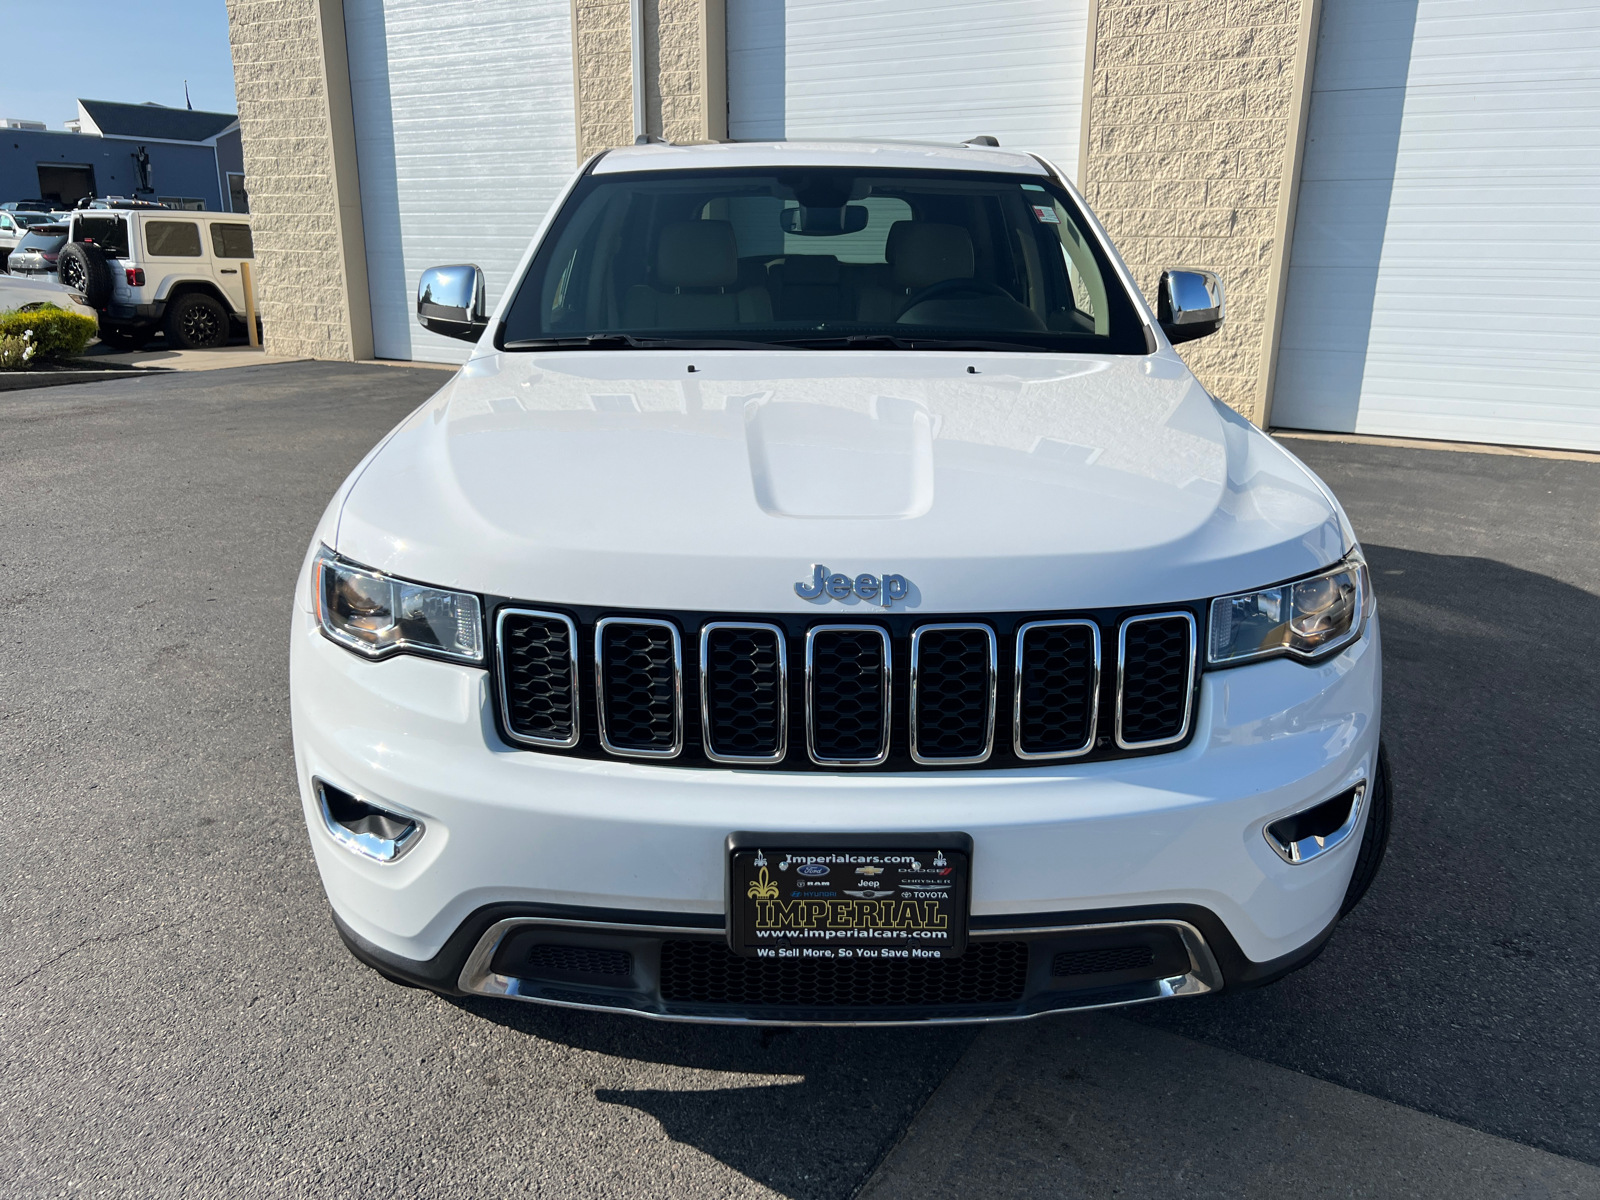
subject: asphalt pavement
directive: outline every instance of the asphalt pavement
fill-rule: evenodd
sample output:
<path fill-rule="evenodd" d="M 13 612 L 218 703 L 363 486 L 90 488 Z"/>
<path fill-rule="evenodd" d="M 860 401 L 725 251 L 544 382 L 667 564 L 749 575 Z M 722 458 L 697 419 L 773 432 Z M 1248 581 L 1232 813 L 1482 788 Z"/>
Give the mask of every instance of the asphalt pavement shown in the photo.
<path fill-rule="evenodd" d="M 1310 968 L 1262 992 L 1154 1006 L 1131 1015 L 976 1030 L 756 1030 L 666 1025 L 503 1002 L 453 1001 L 389 984 L 350 959 L 329 923 L 294 792 L 286 697 L 289 595 L 307 537 L 337 483 L 383 433 L 445 380 L 437 371 L 303 362 L 0 395 L 0 871 L 7 1002 L 0 1010 L 0 1191 L 9 1196 L 781 1196 L 802 1200 L 954 1191 L 996 1196 L 1185 1194 L 1181 1165 L 1124 1187 L 1108 1147 L 1139 1155 L 1139 1095 L 1177 1121 L 1187 1096 L 1133 1075 L 1134 1057 L 1214 1096 L 1267 1096 L 1345 1134 L 1346 1153 L 1410 1164 L 1424 1195 L 1506 1195 L 1531 1180 L 1552 1195 L 1600 1195 L 1600 1066 L 1595 777 L 1600 755 L 1600 465 L 1298 441 L 1291 446 L 1340 492 L 1373 559 L 1386 635 L 1386 724 L 1399 802 L 1389 862 L 1369 896 Z M 1225 1136 L 1251 1141 L 1250 1107 L 1229 1127 L 1195 1118 L 1185 1136 L 1214 1142 L 1209 1180 L 1230 1179 Z"/>

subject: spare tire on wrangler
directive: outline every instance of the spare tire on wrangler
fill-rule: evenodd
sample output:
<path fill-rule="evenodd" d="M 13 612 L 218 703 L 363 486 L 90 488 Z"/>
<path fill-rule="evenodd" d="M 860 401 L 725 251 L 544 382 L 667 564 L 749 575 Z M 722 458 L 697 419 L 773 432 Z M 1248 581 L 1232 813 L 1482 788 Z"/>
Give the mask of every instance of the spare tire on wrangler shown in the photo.
<path fill-rule="evenodd" d="M 82 243 L 67 243 L 61 250 L 58 260 L 58 278 L 63 285 L 82 294 L 89 306 L 99 310 L 109 303 L 113 288 L 111 270 L 102 251 L 98 247 Z"/>

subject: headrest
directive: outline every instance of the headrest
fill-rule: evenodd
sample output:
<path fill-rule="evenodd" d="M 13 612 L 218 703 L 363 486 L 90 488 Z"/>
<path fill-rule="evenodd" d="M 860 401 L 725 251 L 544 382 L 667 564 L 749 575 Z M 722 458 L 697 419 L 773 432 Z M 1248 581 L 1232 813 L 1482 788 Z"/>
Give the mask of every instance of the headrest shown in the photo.
<path fill-rule="evenodd" d="M 831 255 L 789 255 L 781 265 L 779 275 L 785 285 L 830 285 L 839 283 L 840 269 L 839 259 Z"/>
<path fill-rule="evenodd" d="M 698 220 L 668 224 L 662 227 L 657 248 L 656 283 L 664 287 L 726 287 L 738 282 L 737 246 L 731 222 L 723 220 Z"/>
<path fill-rule="evenodd" d="M 896 282 L 900 287 L 923 288 L 945 280 L 971 278 L 974 274 L 974 253 L 970 235 L 965 228 L 956 225 L 897 220 L 891 227 L 886 245 L 886 258 L 893 268 Z"/>

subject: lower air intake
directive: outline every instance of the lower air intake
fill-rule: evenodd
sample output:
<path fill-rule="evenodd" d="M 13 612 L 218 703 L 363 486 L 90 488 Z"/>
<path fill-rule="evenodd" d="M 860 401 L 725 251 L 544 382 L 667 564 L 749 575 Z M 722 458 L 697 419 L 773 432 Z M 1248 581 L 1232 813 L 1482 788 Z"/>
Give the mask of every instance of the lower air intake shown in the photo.
<path fill-rule="evenodd" d="M 1106 973 L 1150 967 L 1154 960 L 1154 951 L 1149 945 L 1089 950 L 1067 951 L 1056 954 L 1052 961 L 1051 975 L 1057 977 L 1065 977 Z"/>
<path fill-rule="evenodd" d="M 1028 946 L 1020 942 L 975 942 L 957 959 L 877 961 L 775 960 L 736 956 L 723 943 L 708 941 L 667 941 L 661 949 L 661 995 L 668 1003 L 804 1008 L 872 1008 L 1014 1003 L 1021 999 L 1026 985 Z"/>

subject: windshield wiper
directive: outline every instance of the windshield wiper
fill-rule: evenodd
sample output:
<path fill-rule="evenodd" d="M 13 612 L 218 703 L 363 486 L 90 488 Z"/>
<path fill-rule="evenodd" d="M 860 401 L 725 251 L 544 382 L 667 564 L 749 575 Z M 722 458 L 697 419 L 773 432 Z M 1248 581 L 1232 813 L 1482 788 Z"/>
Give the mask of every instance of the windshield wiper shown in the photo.
<path fill-rule="evenodd" d="M 623 333 L 603 333 L 578 336 L 516 339 L 505 342 L 503 348 L 508 351 L 570 349 L 610 349 L 629 348 L 662 349 L 770 349 L 774 343 L 764 341 L 731 339 L 692 339 L 672 337 L 644 337 Z"/>
<path fill-rule="evenodd" d="M 570 349 L 650 348 L 658 344 L 657 340 L 639 338 L 633 335 L 617 333 L 563 337 L 546 337 L 509 340 L 503 344 L 505 350 Z"/>

